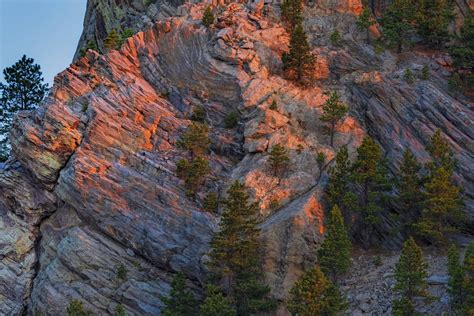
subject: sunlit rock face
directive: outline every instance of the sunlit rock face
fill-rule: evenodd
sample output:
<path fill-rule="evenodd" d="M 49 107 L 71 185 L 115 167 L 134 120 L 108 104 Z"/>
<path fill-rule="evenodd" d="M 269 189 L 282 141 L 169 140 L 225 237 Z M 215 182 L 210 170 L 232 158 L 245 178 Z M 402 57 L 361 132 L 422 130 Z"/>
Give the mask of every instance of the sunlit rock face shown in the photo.
<path fill-rule="evenodd" d="M 288 34 L 275 18 L 258 16 L 254 5 L 230 4 L 218 14 L 215 26 L 208 30 L 200 24 L 205 3 L 183 5 L 176 9 L 180 16 L 170 18 L 160 17 L 157 23 L 140 24 L 139 28 L 151 26 L 127 40 L 121 48 L 104 55 L 91 51 L 57 76 L 50 96 L 37 110 L 18 114 L 11 133 L 14 157 L 0 167 L 0 214 L 1 236 L 0 305 L 7 314 L 63 314 L 71 299 L 80 299 L 94 314 L 112 314 L 119 302 L 130 315 L 157 315 L 163 307 L 159 297 L 168 293 L 171 279 L 176 272 L 183 271 L 196 295 L 201 295 L 206 278 L 209 243 L 218 226 L 220 216 L 202 211 L 202 201 L 206 192 L 215 191 L 222 197 L 229 184 L 236 179 L 245 183 L 260 207 L 260 226 L 265 249 L 264 274 L 274 297 L 283 302 L 295 279 L 317 261 L 316 254 L 325 230 L 324 188 L 328 180 L 327 172 L 339 147 L 347 145 L 351 158 L 367 132 L 381 144 L 395 172 L 404 149 L 411 148 L 422 161 L 429 158 L 424 148 L 435 129 L 440 128 L 450 142 L 459 161 L 456 178 L 465 188 L 469 213 L 473 215 L 472 198 L 472 129 L 473 113 L 467 100 L 453 98 L 446 90 L 449 65 L 444 56 L 428 57 L 416 54 L 406 61 L 399 61 L 389 52 L 377 55 L 353 25 L 360 5 L 353 1 L 325 1 L 305 12 L 305 26 L 317 57 L 316 81 L 314 87 L 303 89 L 282 78 L 281 55 L 288 47 Z M 212 173 L 195 200 L 187 197 L 182 181 L 176 177 L 176 163 L 188 154 L 177 147 L 177 142 L 188 124 L 192 108 L 205 107 L 212 143 L 208 156 Z M 338 127 L 332 147 L 320 116 L 328 91 L 337 91 L 351 107 L 351 112 Z M 139 13 L 142 7 L 134 1 L 119 1 L 113 6 L 101 1 L 89 1 L 84 34 L 97 34 L 87 28 L 96 9 L 110 11 L 111 26 L 121 20 L 117 10 L 130 6 Z M 292 163 L 286 173 L 277 178 L 268 167 L 268 152 L 277 143 L 288 148 Z M 387 235 L 396 226 L 387 210 L 381 226 L 374 234 L 373 241 L 386 247 L 397 246 L 402 237 Z M 400 80 L 405 67 L 420 69 L 423 64 L 430 64 L 433 80 L 409 85 Z M 329 36 L 335 27 L 343 33 L 344 47 L 329 45 Z M 239 112 L 239 127 L 225 130 L 224 119 L 233 111 Z M 321 151 L 328 160 L 320 171 L 315 158 Z M 118 275 L 118 269 L 127 271 L 124 278 Z"/>

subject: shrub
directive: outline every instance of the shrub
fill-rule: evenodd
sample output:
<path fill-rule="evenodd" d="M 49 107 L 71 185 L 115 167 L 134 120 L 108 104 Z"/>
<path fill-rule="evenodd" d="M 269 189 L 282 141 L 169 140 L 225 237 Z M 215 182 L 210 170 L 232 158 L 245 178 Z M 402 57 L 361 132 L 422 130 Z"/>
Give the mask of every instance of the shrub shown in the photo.
<path fill-rule="evenodd" d="M 403 76 L 405 81 L 408 83 L 413 83 L 414 81 L 414 76 L 412 70 L 410 68 L 406 68 L 408 69 L 405 69 Z"/>
<path fill-rule="evenodd" d="M 424 65 L 421 72 L 421 79 L 424 80 L 429 80 L 430 76 L 430 71 L 428 65 Z"/>
<path fill-rule="evenodd" d="M 214 16 L 212 12 L 211 6 L 207 6 L 203 14 L 202 22 L 204 26 L 208 27 L 212 25 L 214 22 Z"/>
<path fill-rule="evenodd" d="M 380 255 L 376 255 L 378 256 L 375 256 L 373 263 L 376 264 L 374 265 L 378 267 L 381 266 L 383 264 L 382 257 Z"/>
<path fill-rule="evenodd" d="M 117 304 L 115 310 L 115 316 L 126 316 L 127 314 L 122 304 Z"/>
<path fill-rule="evenodd" d="M 68 316 L 91 316 L 92 314 L 93 313 L 89 311 L 84 309 L 83 304 L 81 301 L 77 300 L 72 300 L 67 308 L 67 312 Z"/>
<path fill-rule="evenodd" d="M 461 78 L 458 73 L 454 73 L 448 81 L 448 89 L 452 92 L 462 92 L 463 90 L 463 82 Z"/>
<path fill-rule="evenodd" d="M 196 106 L 193 110 L 193 112 L 191 116 L 191 120 L 198 122 L 204 122 L 206 117 L 206 113 L 205 109 L 201 106 Z"/>
<path fill-rule="evenodd" d="M 216 212 L 218 208 L 218 194 L 215 192 L 209 192 L 204 199 L 203 203 L 203 207 L 205 211 L 210 212 Z"/>
<path fill-rule="evenodd" d="M 118 279 L 125 280 L 127 277 L 127 273 L 128 271 L 126 267 L 122 264 L 121 264 L 117 267 L 117 271 L 116 274 Z"/>
<path fill-rule="evenodd" d="M 238 123 L 238 116 L 237 112 L 231 112 L 225 119 L 224 123 L 226 128 L 230 129 L 236 127 Z"/>
<path fill-rule="evenodd" d="M 120 40 L 118 32 L 114 29 L 108 34 L 108 35 L 104 41 L 104 46 L 107 51 L 108 51 L 119 48 Z"/>
<path fill-rule="evenodd" d="M 277 110 L 277 102 L 274 100 L 273 100 L 269 107 L 270 110 Z"/>
<path fill-rule="evenodd" d="M 333 45 L 338 46 L 341 44 L 341 40 L 342 40 L 341 36 L 338 30 L 335 30 L 330 36 L 330 40 Z"/>

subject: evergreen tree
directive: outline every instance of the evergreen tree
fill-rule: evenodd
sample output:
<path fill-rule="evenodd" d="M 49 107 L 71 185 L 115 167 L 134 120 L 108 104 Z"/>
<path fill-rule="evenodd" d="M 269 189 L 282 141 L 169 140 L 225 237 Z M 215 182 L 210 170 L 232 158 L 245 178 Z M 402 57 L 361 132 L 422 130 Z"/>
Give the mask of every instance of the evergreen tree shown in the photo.
<path fill-rule="evenodd" d="M 305 33 L 302 24 L 298 22 L 291 34 L 290 44 L 288 53 L 284 53 L 282 57 L 283 68 L 288 78 L 296 82 L 301 85 L 307 85 L 311 83 L 314 78 L 315 62 L 315 57 L 312 52 Z"/>
<path fill-rule="evenodd" d="M 120 37 L 118 33 L 114 28 L 108 35 L 104 41 L 104 48 L 108 51 L 119 48 L 118 47 L 120 42 Z"/>
<path fill-rule="evenodd" d="M 207 6 L 203 14 L 202 22 L 204 26 L 208 28 L 209 27 L 214 23 L 214 15 L 213 15 L 211 6 Z"/>
<path fill-rule="evenodd" d="M 414 30 L 414 22 L 416 11 L 411 0 L 396 0 L 390 4 L 384 14 L 383 18 L 380 20 L 383 33 L 383 37 L 389 46 L 396 47 L 399 53 L 402 51 L 403 45 L 409 42 L 408 39 L 409 34 Z"/>
<path fill-rule="evenodd" d="M 358 190 L 357 192 L 352 192 L 352 199 L 355 203 L 351 207 L 362 215 L 363 239 L 366 244 L 369 243 L 373 230 L 380 220 L 380 214 L 387 203 L 388 197 L 388 193 L 391 189 L 391 185 L 387 170 L 380 146 L 370 137 L 365 137 L 361 145 L 357 150 L 358 156 L 352 167 L 351 174 L 351 178 L 352 182 Z"/>
<path fill-rule="evenodd" d="M 442 166 L 448 172 L 452 174 L 456 163 L 451 149 L 447 140 L 441 135 L 441 131 L 438 129 L 433 135 L 429 143 L 426 147 L 426 149 L 432 158 L 432 162 L 428 164 L 428 167 L 431 171 Z"/>
<path fill-rule="evenodd" d="M 122 304 L 117 304 L 115 310 L 115 316 L 126 316 L 127 314 Z"/>
<path fill-rule="evenodd" d="M 392 316 L 412 316 L 417 315 L 415 312 L 414 306 L 412 302 L 405 298 L 403 298 L 393 301 L 393 303 Z"/>
<path fill-rule="evenodd" d="M 212 285 L 208 285 L 206 289 L 206 297 L 203 303 L 201 304 L 200 309 L 199 316 L 233 316 L 237 315 L 230 302 L 219 290 L 218 287 Z"/>
<path fill-rule="evenodd" d="M 130 37 L 131 37 L 136 33 L 130 28 L 126 28 L 121 32 L 119 41 L 117 46 L 120 47 L 125 41 L 127 39 Z"/>
<path fill-rule="evenodd" d="M 236 180 L 227 191 L 227 198 L 222 202 L 224 210 L 220 225 L 220 230 L 211 241 L 211 249 L 209 266 L 215 278 L 223 287 L 224 293 L 231 297 L 237 309 L 238 315 L 246 315 L 272 309 L 275 303 L 266 297 L 270 289 L 262 283 L 262 246 L 260 240 L 260 233 L 257 227 L 257 220 L 258 204 L 251 202 L 245 186 Z"/>
<path fill-rule="evenodd" d="M 288 150 L 284 147 L 278 144 L 273 146 L 272 146 L 268 160 L 270 167 L 272 171 L 275 176 L 280 176 L 288 169 L 290 162 L 290 158 L 288 152 Z"/>
<path fill-rule="evenodd" d="M 411 236 L 403 245 L 400 258 L 395 268 L 395 277 L 396 283 L 394 289 L 400 296 L 402 300 L 397 303 L 402 306 L 408 304 L 399 304 L 405 302 L 413 306 L 415 296 L 422 296 L 425 294 L 426 280 L 427 275 L 426 270 L 426 263 L 424 262 L 423 255 L 421 248 L 417 245 Z"/>
<path fill-rule="evenodd" d="M 371 11 L 369 8 L 365 8 L 359 16 L 357 21 L 356 22 L 357 27 L 362 31 L 365 31 L 366 33 L 367 40 L 367 44 L 370 44 L 370 27 L 376 23 Z"/>
<path fill-rule="evenodd" d="M 336 29 L 330 36 L 330 40 L 333 45 L 338 46 L 341 44 L 341 36 L 338 30 Z"/>
<path fill-rule="evenodd" d="M 82 57 L 84 57 L 86 53 L 89 49 L 92 50 L 99 52 L 99 50 L 95 41 L 96 40 L 90 40 L 89 42 L 88 40 L 86 47 L 80 51 L 81 58 Z"/>
<path fill-rule="evenodd" d="M 171 289 L 168 297 L 162 296 L 160 300 L 164 303 L 164 307 L 161 313 L 166 316 L 182 316 L 197 315 L 197 303 L 193 295 L 186 286 L 186 282 L 184 274 L 178 272 L 173 278 L 171 285 Z"/>
<path fill-rule="evenodd" d="M 400 209 L 402 217 L 405 223 L 412 223 L 420 218 L 423 200 L 423 190 L 422 192 L 423 184 L 420 175 L 421 166 L 411 150 L 407 149 L 404 153 L 396 183 L 397 193 L 398 191 L 397 200 L 397 205 Z"/>
<path fill-rule="evenodd" d="M 428 66 L 429 65 L 423 65 L 422 69 L 421 78 L 423 80 L 429 80 L 430 76 L 430 70 Z"/>
<path fill-rule="evenodd" d="M 421 236 L 426 237 L 440 243 L 445 243 L 445 233 L 453 232 L 457 230 L 456 226 L 461 223 L 465 216 L 463 212 L 463 204 L 460 193 L 460 189 L 452 183 L 451 175 L 444 167 L 440 167 L 432 173 L 429 180 L 425 185 L 426 197 L 425 204 L 420 221 L 415 226 Z"/>
<path fill-rule="evenodd" d="M 202 157 L 195 157 L 189 165 L 189 169 L 187 170 L 187 174 L 185 180 L 185 184 L 187 189 L 190 195 L 194 196 L 199 188 L 203 183 L 210 170 L 208 160 Z"/>
<path fill-rule="evenodd" d="M 328 203 L 330 207 L 337 205 L 343 210 L 341 211 L 346 211 L 346 202 L 344 198 L 347 193 L 349 189 L 350 178 L 351 170 L 351 163 L 349 160 L 349 156 L 348 151 L 346 146 L 341 147 L 337 153 L 335 160 L 336 162 L 334 166 L 330 168 L 329 173 L 330 177 L 328 185 L 326 191 L 326 196 Z"/>
<path fill-rule="evenodd" d="M 318 258 L 321 268 L 325 274 L 331 276 L 334 283 L 337 284 L 338 278 L 342 274 L 346 273 L 351 265 L 351 243 L 344 222 L 342 215 L 336 204 L 331 210 L 325 238 L 318 253 Z"/>
<path fill-rule="evenodd" d="M 463 285 L 466 291 L 466 299 L 463 306 L 462 312 L 467 315 L 474 315 L 474 240 L 469 245 L 466 251 L 464 259 L 464 265 L 465 273 Z"/>
<path fill-rule="evenodd" d="M 418 34 L 422 37 L 425 43 L 432 46 L 438 46 L 445 43 L 450 39 L 450 35 L 448 29 L 450 23 L 454 20 L 453 7 L 452 1 L 448 0 L 423 0 L 425 1 L 420 1 L 416 19 L 416 25 Z"/>
<path fill-rule="evenodd" d="M 333 146 L 333 141 L 334 137 L 335 129 L 338 123 L 344 118 L 348 111 L 348 106 L 341 102 L 337 92 L 332 92 L 329 97 L 326 101 L 322 108 L 323 112 L 320 120 L 329 124 L 328 128 L 330 136 L 330 145 Z"/>
<path fill-rule="evenodd" d="M 464 280 L 464 269 L 460 261 L 460 254 L 458 249 L 454 244 L 449 248 L 448 255 L 448 273 L 449 277 L 448 286 L 448 291 L 450 295 L 451 301 L 451 305 L 454 310 L 461 310 L 462 307 L 465 300 L 466 293 L 463 282 Z"/>
<path fill-rule="evenodd" d="M 5 83 L 0 83 L 0 90 L 1 94 L 0 105 L 0 162 L 7 159 L 10 152 L 9 133 L 13 119 L 17 112 L 27 110 L 31 110 L 41 102 L 48 90 L 48 85 L 43 83 L 43 79 L 41 69 L 39 65 L 34 63 L 34 59 L 26 57 L 24 54 L 22 58 L 10 67 L 5 68 L 3 71 Z"/>
<path fill-rule="evenodd" d="M 188 128 L 183 134 L 180 140 L 177 144 L 180 148 L 189 150 L 191 157 L 201 156 L 205 154 L 210 144 L 209 135 L 208 137 L 209 129 L 207 124 L 195 122 L 192 122 L 188 127 Z"/>
<path fill-rule="evenodd" d="M 301 0 L 284 0 L 281 4 L 280 9 L 281 7 L 281 15 L 283 20 L 288 26 L 290 31 L 294 29 L 295 26 L 303 22 L 302 13 L 303 6 Z"/>
<path fill-rule="evenodd" d="M 303 316 L 328 315 L 336 315 L 345 309 L 346 305 L 338 289 L 326 278 L 324 274 L 318 266 L 316 266 L 303 274 L 294 284 L 290 291 L 290 297 L 287 306 L 288 310 L 294 315 Z"/>
<path fill-rule="evenodd" d="M 453 59 L 453 65 L 456 69 L 457 73 L 456 74 L 462 82 L 464 86 L 471 87 L 474 85 L 474 13 L 471 12 L 466 18 L 465 16 L 464 24 L 461 29 L 459 39 L 457 40 L 457 44 L 450 48 L 449 52 Z"/>
<path fill-rule="evenodd" d="M 89 311 L 84 309 L 82 301 L 76 300 L 72 300 L 67 308 L 67 312 L 68 316 L 91 316 L 92 314 L 93 313 Z"/>

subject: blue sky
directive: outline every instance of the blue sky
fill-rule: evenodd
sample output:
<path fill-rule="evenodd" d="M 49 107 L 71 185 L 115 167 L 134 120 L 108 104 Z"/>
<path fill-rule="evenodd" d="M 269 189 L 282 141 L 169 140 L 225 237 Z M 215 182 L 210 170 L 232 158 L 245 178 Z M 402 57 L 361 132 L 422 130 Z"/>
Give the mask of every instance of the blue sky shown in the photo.
<path fill-rule="evenodd" d="M 72 60 L 82 29 L 87 0 L 0 0 L 0 71 L 16 62 L 24 54 L 33 58 L 41 67 L 45 81 L 51 84 L 55 75 L 68 67 Z M 0 78 L 3 82 L 3 72 Z"/>

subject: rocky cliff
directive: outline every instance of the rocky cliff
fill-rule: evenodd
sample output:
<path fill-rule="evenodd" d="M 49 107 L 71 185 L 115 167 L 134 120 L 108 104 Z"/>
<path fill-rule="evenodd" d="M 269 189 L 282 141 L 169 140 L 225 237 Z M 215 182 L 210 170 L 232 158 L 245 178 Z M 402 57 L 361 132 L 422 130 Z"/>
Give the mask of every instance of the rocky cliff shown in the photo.
<path fill-rule="evenodd" d="M 295 279 L 316 261 L 316 252 L 324 232 L 324 208 L 322 194 L 328 177 L 327 171 L 338 148 L 346 144 L 352 156 L 367 132 L 382 145 L 394 172 L 405 148 L 411 148 L 422 161 L 428 158 L 423 146 L 438 127 L 451 143 L 458 160 L 456 179 L 465 189 L 468 213 L 474 219 L 473 153 L 474 143 L 472 102 L 448 93 L 449 60 L 445 54 L 408 53 L 400 57 L 387 52 L 378 54 L 365 43 L 353 24 L 361 4 L 350 1 L 325 1 L 305 11 L 305 25 L 317 56 L 316 85 L 310 89 L 302 89 L 281 78 L 281 54 L 288 46 L 288 35 L 271 11 L 265 18 L 254 11 L 255 4 L 228 4 L 217 15 L 216 27 L 205 29 L 200 18 L 206 4 L 151 3 L 147 6 L 140 1 L 109 1 L 90 0 L 88 6 L 80 49 L 93 33 L 103 39 L 109 27 L 123 23 L 143 30 L 127 40 L 120 49 L 102 55 L 90 50 L 69 68 L 57 75 L 50 95 L 36 111 L 18 114 L 11 132 L 13 155 L 0 169 L 0 268 L 0 307 L 6 315 L 33 314 L 63 315 L 70 300 L 79 299 L 95 314 L 112 314 L 118 302 L 132 315 L 157 315 L 161 307 L 160 296 L 168 292 L 173 274 L 182 270 L 198 296 L 202 293 L 209 243 L 220 216 L 202 211 L 203 193 L 214 190 L 222 195 L 230 181 L 238 179 L 246 183 L 261 207 L 261 228 L 265 246 L 265 275 L 274 297 L 283 301 Z M 195 200 L 188 198 L 182 182 L 176 175 L 176 163 L 186 154 L 175 145 L 190 122 L 190 113 L 198 106 L 204 108 L 211 128 L 210 177 Z M 332 148 L 320 120 L 321 108 L 330 90 L 336 90 L 351 107 L 351 113 L 339 127 Z M 351 303 L 350 313 L 374 313 L 370 306 L 388 306 L 376 311 L 389 314 L 391 297 L 384 294 L 367 303 L 356 292 L 370 291 L 381 278 L 372 277 L 366 283 L 348 280 L 346 291 Z M 281 180 L 268 171 L 266 162 L 268 148 L 277 143 L 285 144 L 290 150 L 292 168 Z M 430 66 L 433 79 L 407 84 L 400 78 L 408 66 L 417 72 L 425 63 Z M 388 213 L 383 226 L 372 238 L 387 247 L 397 246 L 400 237 L 387 238 L 387 232 L 395 225 Z M 234 110 L 240 114 L 238 128 L 226 129 L 223 119 Z M 333 47 L 327 37 L 337 28 L 343 35 L 343 46 Z M 320 171 L 314 157 L 320 152 L 327 154 L 328 162 Z M 446 309 L 447 301 L 434 302 L 429 311 L 437 314 Z M 118 271 L 125 268 L 126 278 L 118 277 Z"/>

